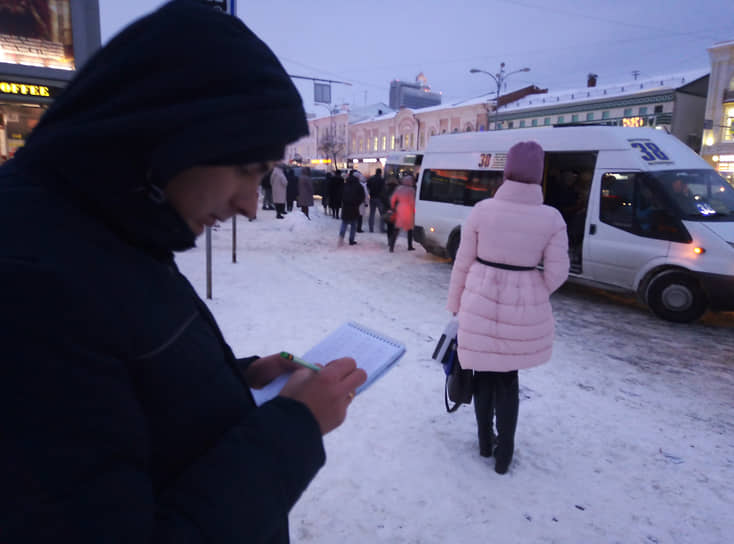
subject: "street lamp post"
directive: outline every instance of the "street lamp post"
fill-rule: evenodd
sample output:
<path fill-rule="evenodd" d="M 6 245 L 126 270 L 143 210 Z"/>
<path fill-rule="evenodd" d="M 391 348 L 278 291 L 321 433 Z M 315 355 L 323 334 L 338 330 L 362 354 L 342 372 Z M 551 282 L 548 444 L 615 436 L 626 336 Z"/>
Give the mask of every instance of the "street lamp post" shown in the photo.
<path fill-rule="evenodd" d="M 496 91 L 494 130 L 498 130 L 498 117 L 499 99 L 502 86 L 508 77 L 511 75 L 522 72 L 529 72 L 530 68 L 527 67 L 509 72 L 505 72 L 505 63 L 501 62 L 499 73 L 493 74 L 484 70 L 474 68 L 470 69 L 470 73 L 482 73 L 487 75 L 493 79 L 496 85 L 497 90 Z"/>

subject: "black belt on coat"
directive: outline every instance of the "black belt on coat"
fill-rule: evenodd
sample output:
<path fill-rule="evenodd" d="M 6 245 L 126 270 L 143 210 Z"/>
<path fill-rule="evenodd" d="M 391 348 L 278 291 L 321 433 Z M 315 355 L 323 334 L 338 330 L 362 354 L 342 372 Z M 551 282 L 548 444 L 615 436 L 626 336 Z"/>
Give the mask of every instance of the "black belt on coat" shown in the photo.
<path fill-rule="evenodd" d="M 524 271 L 535 270 L 537 266 L 519 266 L 501 263 L 498 263 L 484 260 L 478 257 L 477 256 L 476 260 L 481 263 L 488 266 L 505 270 L 520 271 Z"/>

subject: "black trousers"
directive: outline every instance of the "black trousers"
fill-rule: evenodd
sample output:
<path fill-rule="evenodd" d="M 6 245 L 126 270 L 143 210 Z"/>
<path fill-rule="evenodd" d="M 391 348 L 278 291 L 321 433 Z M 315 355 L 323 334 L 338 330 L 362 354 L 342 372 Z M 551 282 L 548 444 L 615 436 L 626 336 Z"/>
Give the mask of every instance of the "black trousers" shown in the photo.
<path fill-rule="evenodd" d="M 388 232 L 388 242 L 390 250 L 393 251 L 394 249 L 395 243 L 400 231 L 393 223 L 389 223 Z M 413 242 L 413 229 L 409 229 L 407 232 L 408 248 L 413 248 L 412 240 Z M 392 232 L 390 232 L 390 226 L 392 226 Z"/>
<path fill-rule="evenodd" d="M 494 454 L 499 458 L 510 460 L 514 451 L 514 439 L 517 423 L 519 404 L 519 390 L 518 371 L 507 372 L 475 371 L 474 376 L 474 404 L 480 447 L 480 451 L 487 453 L 491 452 L 492 445 L 496 442 L 497 449 Z M 497 434 L 495 439 L 493 429 L 493 419 L 495 419 Z"/>
<path fill-rule="evenodd" d="M 282 217 L 285 212 L 285 203 L 275 203 L 276 215 L 278 217 Z"/>

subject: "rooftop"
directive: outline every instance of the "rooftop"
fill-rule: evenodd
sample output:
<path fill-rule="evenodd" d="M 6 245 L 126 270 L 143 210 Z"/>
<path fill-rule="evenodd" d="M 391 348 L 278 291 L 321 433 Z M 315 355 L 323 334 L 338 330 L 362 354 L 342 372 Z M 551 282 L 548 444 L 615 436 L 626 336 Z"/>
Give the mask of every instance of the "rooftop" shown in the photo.
<path fill-rule="evenodd" d="M 506 112 L 521 108 L 525 109 L 546 107 L 552 105 L 589 101 L 626 96 L 647 92 L 673 90 L 681 87 L 708 75 L 709 69 L 700 69 L 698 70 L 669 75 L 662 75 L 603 86 L 587 87 L 582 87 L 539 95 L 531 95 L 506 105 L 499 108 L 500 112 Z"/>

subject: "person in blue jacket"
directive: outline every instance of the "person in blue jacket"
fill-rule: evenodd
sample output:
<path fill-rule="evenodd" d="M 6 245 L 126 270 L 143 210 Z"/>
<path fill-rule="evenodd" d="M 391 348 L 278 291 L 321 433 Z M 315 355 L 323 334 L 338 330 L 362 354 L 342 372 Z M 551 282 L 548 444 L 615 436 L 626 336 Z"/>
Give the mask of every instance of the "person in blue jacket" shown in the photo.
<path fill-rule="evenodd" d="M 350 357 L 330 362 L 319 372 L 295 368 L 279 355 L 238 358 L 229 347 L 211 313 L 176 266 L 173 252 L 189 249 L 206 226 L 238 214 L 255 217 L 260 178 L 283 154 L 285 145 L 308 133 L 300 96 L 272 51 L 239 20 L 192 0 L 174 0 L 122 31 L 84 65 L 42 118 L 17 156 L 0 167 L 0 536 L 1 542 L 260 543 L 289 542 L 287 514 L 325 461 L 322 436 L 343 423 L 349 403 L 366 377 Z M 250 392 L 286 372 L 293 372 L 279 396 L 257 407 Z"/>

